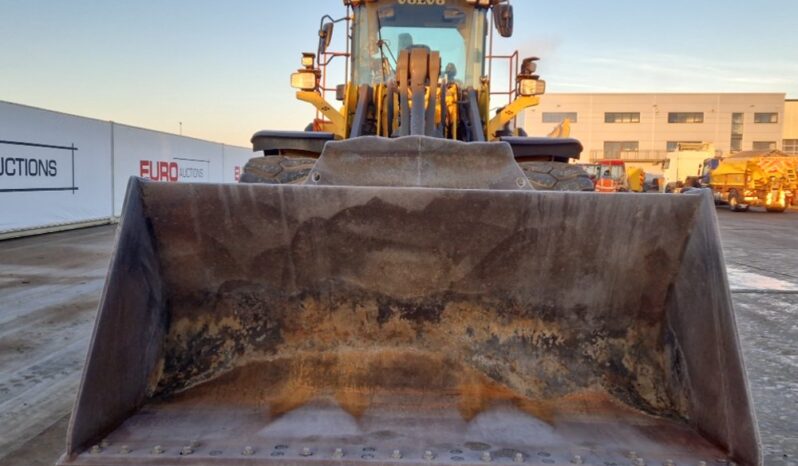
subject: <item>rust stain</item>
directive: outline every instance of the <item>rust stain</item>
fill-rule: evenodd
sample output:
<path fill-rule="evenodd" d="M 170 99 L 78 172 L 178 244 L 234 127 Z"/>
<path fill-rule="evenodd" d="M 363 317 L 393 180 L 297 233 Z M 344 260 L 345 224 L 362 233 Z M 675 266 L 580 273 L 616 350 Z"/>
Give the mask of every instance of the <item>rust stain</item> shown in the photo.
<path fill-rule="evenodd" d="M 268 295 L 260 296 L 247 284 L 245 309 L 217 307 L 217 312 L 196 312 L 196 318 L 183 318 L 173 323 L 167 341 L 163 374 L 159 385 L 161 399 L 183 392 L 207 392 L 211 387 L 236 381 L 228 390 L 218 390 L 219 398 L 268 407 L 269 414 L 275 418 L 318 399 L 334 403 L 358 419 L 373 407 L 391 405 L 383 399 L 390 394 L 413 397 L 424 392 L 448 399 L 467 422 L 493 406 L 508 404 L 549 423 L 559 408 L 556 401 L 579 392 L 605 393 L 649 414 L 678 412 L 685 405 L 671 396 L 665 378 L 665 358 L 657 344 L 660 326 L 635 326 L 618 330 L 585 331 L 593 324 L 573 315 L 551 320 L 524 308 L 495 309 L 498 304 L 450 297 L 430 298 L 430 303 L 412 301 L 397 303 L 365 293 L 349 292 L 289 299 Z M 251 302 L 270 301 L 267 317 L 250 311 Z M 229 291 L 225 302 L 235 304 L 234 291 Z"/>
<path fill-rule="evenodd" d="M 520 410 L 545 422 L 552 423 L 554 418 L 551 403 L 543 400 L 534 400 L 522 396 L 507 387 L 503 386 L 491 381 L 483 375 L 471 373 L 468 380 L 463 380 L 458 387 L 459 395 L 458 409 L 464 420 L 471 421 L 480 414 L 501 403 L 510 403 Z"/>
<path fill-rule="evenodd" d="M 360 419 L 370 410 L 389 410 L 427 412 L 434 410 L 450 410 L 458 413 L 468 423 L 482 413 L 496 407 L 509 405 L 546 423 L 553 424 L 560 418 L 592 414 L 640 416 L 640 412 L 630 408 L 600 389 L 584 389 L 562 397 L 527 396 L 509 387 L 496 382 L 478 371 L 442 355 L 411 350 L 385 350 L 361 352 L 341 352 L 333 354 L 297 354 L 291 359 L 264 360 L 252 361 L 215 380 L 201 385 L 176 397 L 175 402 L 212 405 L 232 404 L 260 407 L 273 420 L 301 407 L 318 402 L 335 404 L 355 418 Z"/>

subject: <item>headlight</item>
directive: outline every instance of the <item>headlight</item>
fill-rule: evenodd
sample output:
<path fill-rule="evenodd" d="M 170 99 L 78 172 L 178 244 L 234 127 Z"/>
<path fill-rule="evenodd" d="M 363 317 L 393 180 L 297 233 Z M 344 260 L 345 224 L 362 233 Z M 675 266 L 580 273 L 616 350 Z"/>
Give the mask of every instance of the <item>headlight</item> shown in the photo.
<path fill-rule="evenodd" d="M 305 91 L 312 91 L 316 89 L 317 85 L 317 77 L 315 72 L 311 71 L 299 71 L 291 75 L 291 86 L 296 89 L 299 89 Z"/>
<path fill-rule="evenodd" d="M 311 53 L 303 53 L 302 59 L 301 62 L 302 66 L 308 69 L 312 69 L 314 68 L 315 60 L 315 54 Z"/>
<path fill-rule="evenodd" d="M 521 78 L 519 82 L 519 93 L 523 96 L 528 96 L 541 95 L 545 93 L 546 89 L 546 82 L 542 80 L 530 78 Z"/>

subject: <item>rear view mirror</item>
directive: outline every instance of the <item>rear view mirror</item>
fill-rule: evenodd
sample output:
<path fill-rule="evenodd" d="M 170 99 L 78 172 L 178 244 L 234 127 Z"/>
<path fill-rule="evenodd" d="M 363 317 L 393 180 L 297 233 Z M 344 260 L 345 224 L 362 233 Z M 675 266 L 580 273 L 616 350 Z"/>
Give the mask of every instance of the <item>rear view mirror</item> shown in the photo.
<path fill-rule="evenodd" d="M 334 22 L 327 22 L 322 25 L 319 31 L 319 55 L 323 54 L 327 50 L 331 43 L 333 35 L 334 26 Z"/>
<path fill-rule="evenodd" d="M 493 6 L 493 16 L 496 29 L 502 37 L 508 38 L 513 35 L 514 20 L 512 4 L 504 3 Z"/>

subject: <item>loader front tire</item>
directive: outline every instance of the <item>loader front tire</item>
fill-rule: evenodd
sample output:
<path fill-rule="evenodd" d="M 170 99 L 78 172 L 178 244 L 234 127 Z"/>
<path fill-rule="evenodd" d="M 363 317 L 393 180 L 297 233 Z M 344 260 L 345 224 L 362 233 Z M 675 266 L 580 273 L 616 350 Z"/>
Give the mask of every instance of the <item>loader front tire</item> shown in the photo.
<path fill-rule="evenodd" d="M 239 182 L 244 183 L 281 184 L 302 184 L 308 176 L 316 161 L 316 159 L 308 157 L 285 155 L 271 155 L 250 159 L 244 168 Z"/>
<path fill-rule="evenodd" d="M 595 187 L 586 171 L 577 165 L 560 162 L 546 161 L 533 161 L 531 162 L 520 162 L 519 164 L 529 180 L 533 188 L 544 191 L 594 191 Z"/>

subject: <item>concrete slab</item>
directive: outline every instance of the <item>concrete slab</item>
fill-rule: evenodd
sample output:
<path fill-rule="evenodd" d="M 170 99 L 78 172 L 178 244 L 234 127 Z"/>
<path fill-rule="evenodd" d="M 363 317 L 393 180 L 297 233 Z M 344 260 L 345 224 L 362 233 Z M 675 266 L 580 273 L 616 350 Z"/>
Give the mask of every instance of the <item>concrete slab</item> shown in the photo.
<path fill-rule="evenodd" d="M 724 249 L 744 356 L 761 433 L 766 466 L 798 466 L 798 341 L 798 211 L 776 214 L 761 212 L 733 213 L 724 208 L 718 208 Z"/>
<path fill-rule="evenodd" d="M 64 445 L 66 418 L 71 411 L 79 381 L 114 238 L 115 226 L 107 226 L 36 237 L 0 242 L 0 459 L 9 455 L 23 445 L 47 431 L 52 439 L 30 451 L 37 454 L 26 459 L 10 457 L 0 463 L 11 465 L 36 464 L 40 459 L 52 465 Z M 51 441 L 57 437 L 62 439 L 58 442 Z"/>

